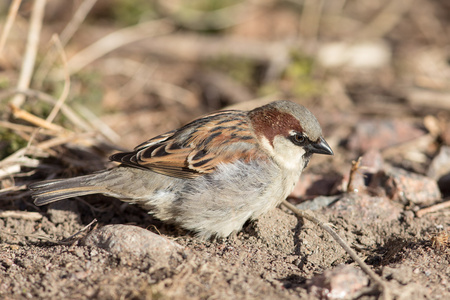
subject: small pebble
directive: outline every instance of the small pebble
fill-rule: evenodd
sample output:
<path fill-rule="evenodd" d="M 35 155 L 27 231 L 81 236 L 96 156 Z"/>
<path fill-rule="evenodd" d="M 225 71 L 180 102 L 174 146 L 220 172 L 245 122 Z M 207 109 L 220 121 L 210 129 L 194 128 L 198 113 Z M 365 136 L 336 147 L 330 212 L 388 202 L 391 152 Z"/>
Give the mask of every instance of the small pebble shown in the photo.
<path fill-rule="evenodd" d="M 352 299 L 357 296 L 359 291 L 368 285 L 369 281 L 366 275 L 361 270 L 349 265 L 341 265 L 331 270 L 327 270 L 323 273 L 315 276 L 307 282 L 309 293 L 321 299 Z"/>

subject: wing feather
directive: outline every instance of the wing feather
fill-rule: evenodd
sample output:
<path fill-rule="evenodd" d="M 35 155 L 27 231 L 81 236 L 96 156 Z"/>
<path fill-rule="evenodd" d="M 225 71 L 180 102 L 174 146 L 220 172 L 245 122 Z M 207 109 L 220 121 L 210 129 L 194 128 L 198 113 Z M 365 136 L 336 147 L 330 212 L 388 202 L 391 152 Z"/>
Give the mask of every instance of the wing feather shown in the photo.
<path fill-rule="evenodd" d="M 221 111 L 196 120 L 180 128 L 155 137 L 139 145 L 132 152 L 118 153 L 111 156 L 111 160 L 135 167 L 148 169 L 164 175 L 182 178 L 192 178 L 213 172 L 218 165 L 230 163 L 239 160 L 248 161 L 257 158 L 264 158 L 259 150 L 257 139 L 253 132 L 246 112 L 240 111 Z"/>

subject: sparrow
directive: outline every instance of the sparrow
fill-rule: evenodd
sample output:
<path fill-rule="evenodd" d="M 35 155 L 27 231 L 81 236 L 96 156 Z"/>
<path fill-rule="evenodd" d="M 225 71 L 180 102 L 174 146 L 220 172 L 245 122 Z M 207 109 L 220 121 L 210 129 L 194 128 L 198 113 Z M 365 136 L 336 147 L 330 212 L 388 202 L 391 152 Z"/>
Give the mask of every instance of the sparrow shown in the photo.
<path fill-rule="evenodd" d="M 193 232 L 202 239 L 213 237 L 227 237 L 233 232 L 240 231 L 247 220 L 254 220 L 277 206 L 290 194 L 313 153 L 333 155 L 333 151 L 323 137 L 319 123 L 313 114 L 303 106 L 293 102 L 282 100 L 249 111 L 227 110 L 216 112 L 197 119 L 180 128 L 155 137 L 137 146 L 133 151 L 113 154 L 110 159 L 121 164 L 110 169 L 88 175 L 71 178 L 46 181 L 30 184 L 35 205 L 39 206 L 68 198 L 92 194 L 101 194 L 139 205 L 160 220 L 172 223 Z"/>

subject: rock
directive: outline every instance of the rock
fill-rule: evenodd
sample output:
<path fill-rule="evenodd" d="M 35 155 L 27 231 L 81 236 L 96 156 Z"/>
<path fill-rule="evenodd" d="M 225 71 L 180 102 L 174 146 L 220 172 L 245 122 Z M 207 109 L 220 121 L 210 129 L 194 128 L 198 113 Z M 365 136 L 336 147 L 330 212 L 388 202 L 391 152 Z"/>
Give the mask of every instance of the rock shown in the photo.
<path fill-rule="evenodd" d="M 448 146 L 442 146 L 438 154 L 432 161 L 429 167 L 427 174 L 427 176 L 433 179 L 438 180 L 443 176 L 447 174 L 450 174 L 450 147 Z"/>
<path fill-rule="evenodd" d="M 445 196 L 448 196 L 450 193 L 450 173 L 441 177 L 438 181 L 438 185 L 440 189 Z"/>
<path fill-rule="evenodd" d="M 442 146 L 438 154 L 432 161 L 428 170 L 427 175 L 429 177 L 436 180 L 441 190 L 445 194 L 450 194 L 450 146 Z"/>
<path fill-rule="evenodd" d="M 397 168 L 390 168 L 384 172 L 380 172 L 374 182 L 379 182 L 385 190 L 387 195 L 393 200 L 401 203 L 405 205 L 412 203 L 421 206 L 428 206 L 433 204 L 442 198 L 438 185 L 436 181 L 428 177 Z"/>
<path fill-rule="evenodd" d="M 386 197 L 376 197 L 361 193 L 349 193 L 344 195 L 327 208 L 325 214 L 332 214 L 336 216 L 341 216 L 345 219 L 353 219 L 355 218 L 365 223 L 387 222 L 398 219 L 402 210 L 400 207 L 396 206 Z"/>
<path fill-rule="evenodd" d="M 369 281 L 366 275 L 361 270 L 349 265 L 341 265 L 331 270 L 327 270 L 323 273 L 315 276 L 307 282 L 308 290 L 309 293 L 320 299 L 352 299 L 358 296 L 360 290 L 366 287 Z"/>
<path fill-rule="evenodd" d="M 442 133 L 442 139 L 445 145 L 450 145 L 450 123 L 448 120 L 444 126 L 443 124 L 444 129 Z"/>
<path fill-rule="evenodd" d="M 360 164 L 360 168 L 363 169 L 363 172 L 374 174 L 383 169 L 384 165 L 384 161 L 382 156 L 380 152 L 378 150 L 374 149 L 370 149 L 362 156 Z"/>
<path fill-rule="evenodd" d="M 123 255 L 132 255 L 138 257 L 148 256 L 152 260 L 156 262 L 166 262 L 179 255 L 184 251 L 182 246 L 166 238 L 139 227 L 130 225 L 107 225 L 93 231 L 84 239 L 84 245 L 89 246 L 95 246 L 106 250 L 114 254 Z"/>
<path fill-rule="evenodd" d="M 302 203 L 296 205 L 297 208 L 301 210 L 317 210 L 327 206 L 333 203 L 338 200 L 341 196 L 319 196 L 312 200 L 302 202 Z"/>

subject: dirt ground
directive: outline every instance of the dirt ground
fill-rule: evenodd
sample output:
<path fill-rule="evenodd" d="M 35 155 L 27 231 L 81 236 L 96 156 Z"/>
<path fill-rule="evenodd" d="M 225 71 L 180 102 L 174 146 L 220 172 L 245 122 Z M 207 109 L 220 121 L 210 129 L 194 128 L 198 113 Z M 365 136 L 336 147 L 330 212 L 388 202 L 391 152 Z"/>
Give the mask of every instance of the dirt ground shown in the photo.
<path fill-rule="evenodd" d="M 202 241 L 184 232 L 150 220 L 146 213 L 135 207 L 117 209 L 122 213 L 95 212 L 85 203 L 67 204 L 65 209 L 72 207 L 75 211 L 66 210 L 57 212 L 57 217 L 53 216 L 52 208 L 38 221 L 9 218 L 1 219 L 2 237 L 0 260 L 1 287 L 0 292 L 3 299 L 33 298 L 48 299 L 88 299 L 266 299 L 346 299 L 360 297 L 359 299 L 379 299 L 379 291 L 360 287 L 348 271 L 338 269 L 337 275 L 344 278 L 345 287 L 357 286 L 354 292 L 345 292 L 338 297 L 332 296 L 332 290 L 324 279 L 313 284 L 311 279 L 342 265 L 353 266 L 352 273 L 358 268 L 329 235 L 310 223 L 301 224 L 290 212 L 278 208 L 256 222 L 249 224 L 237 236 L 215 241 Z M 350 243 L 373 269 L 387 281 L 392 294 L 398 299 L 445 299 L 449 296 L 450 254 L 447 247 L 437 248 L 430 239 L 439 224 L 447 226 L 449 221 L 448 212 L 440 212 L 420 219 L 404 215 L 400 218 L 389 222 L 382 220 L 370 222 L 357 213 L 345 217 L 326 208 L 317 212 L 321 219 L 334 225 L 338 233 Z M 134 256 L 125 251 L 114 254 L 98 247 L 84 246 L 74 242 L 65 245 L 43 242 L 40 236 L 44 235 L 54 240 L 62 240 L 80 229 L 94 217 L 99 219 L 100 225 L 113 223 L 134 224 L 158 233 L 182 245 L 184 254 L 174 261 L 163 261 L 145 256 Z M 121 206 L 117 200 L 110 206 Z M 364 274 L 358 274 L 358 278 L 367 279 Z M 326 276 L 331 282 L 335 275 Z"/>
<path fill-rule="evenodd" d="M 231 1 L 220 4 L 215 1 L 72 1 L 47 1 L 33 75 L 28 89 L 19 86 L 30 21 L 38 1 L 22 1 L 2 50 L 0 38 L 0 299 L 410 299 L 450 299 L 450 291 L 450 66 L 447 48 L 450 44 L 450 7 L 446 0 L 360 1 Z M 111 166 L 106 157 L 117 150 L 129 149 L 151 137 L 180 126 L 202 114 L 224 108 L 249 109 L 279 99 L 288 99 L 305 105 L 318 117 L 326 139 L 336 154 L 332 157 L 314 156 L 288 200 L 331 226 L 386 283 L 389 298 L 359 267 L 330 235 L 309 221 L 301 220 L 282 205 L 254 222 L 248 222 L 242 231 L 228 238 L 203 241 L 191 233 L 153 218 L 141 208 L 99 195 L 66 200 L 43 207 L 35 207 L 26 186 L 35 181 L 85 174 Z M 0 4 L 0 29 L 6 28 L 9 4 Z M 54 32 L 60 34 L 62 48 L 53 52 L 48 45 Z M 99 243 L 101 228 L 110 228 L 113 234 Z M 49 57 L 57 58 L 46 67 Z M 22 102 L 15 97 L 26 94 Z"/>

